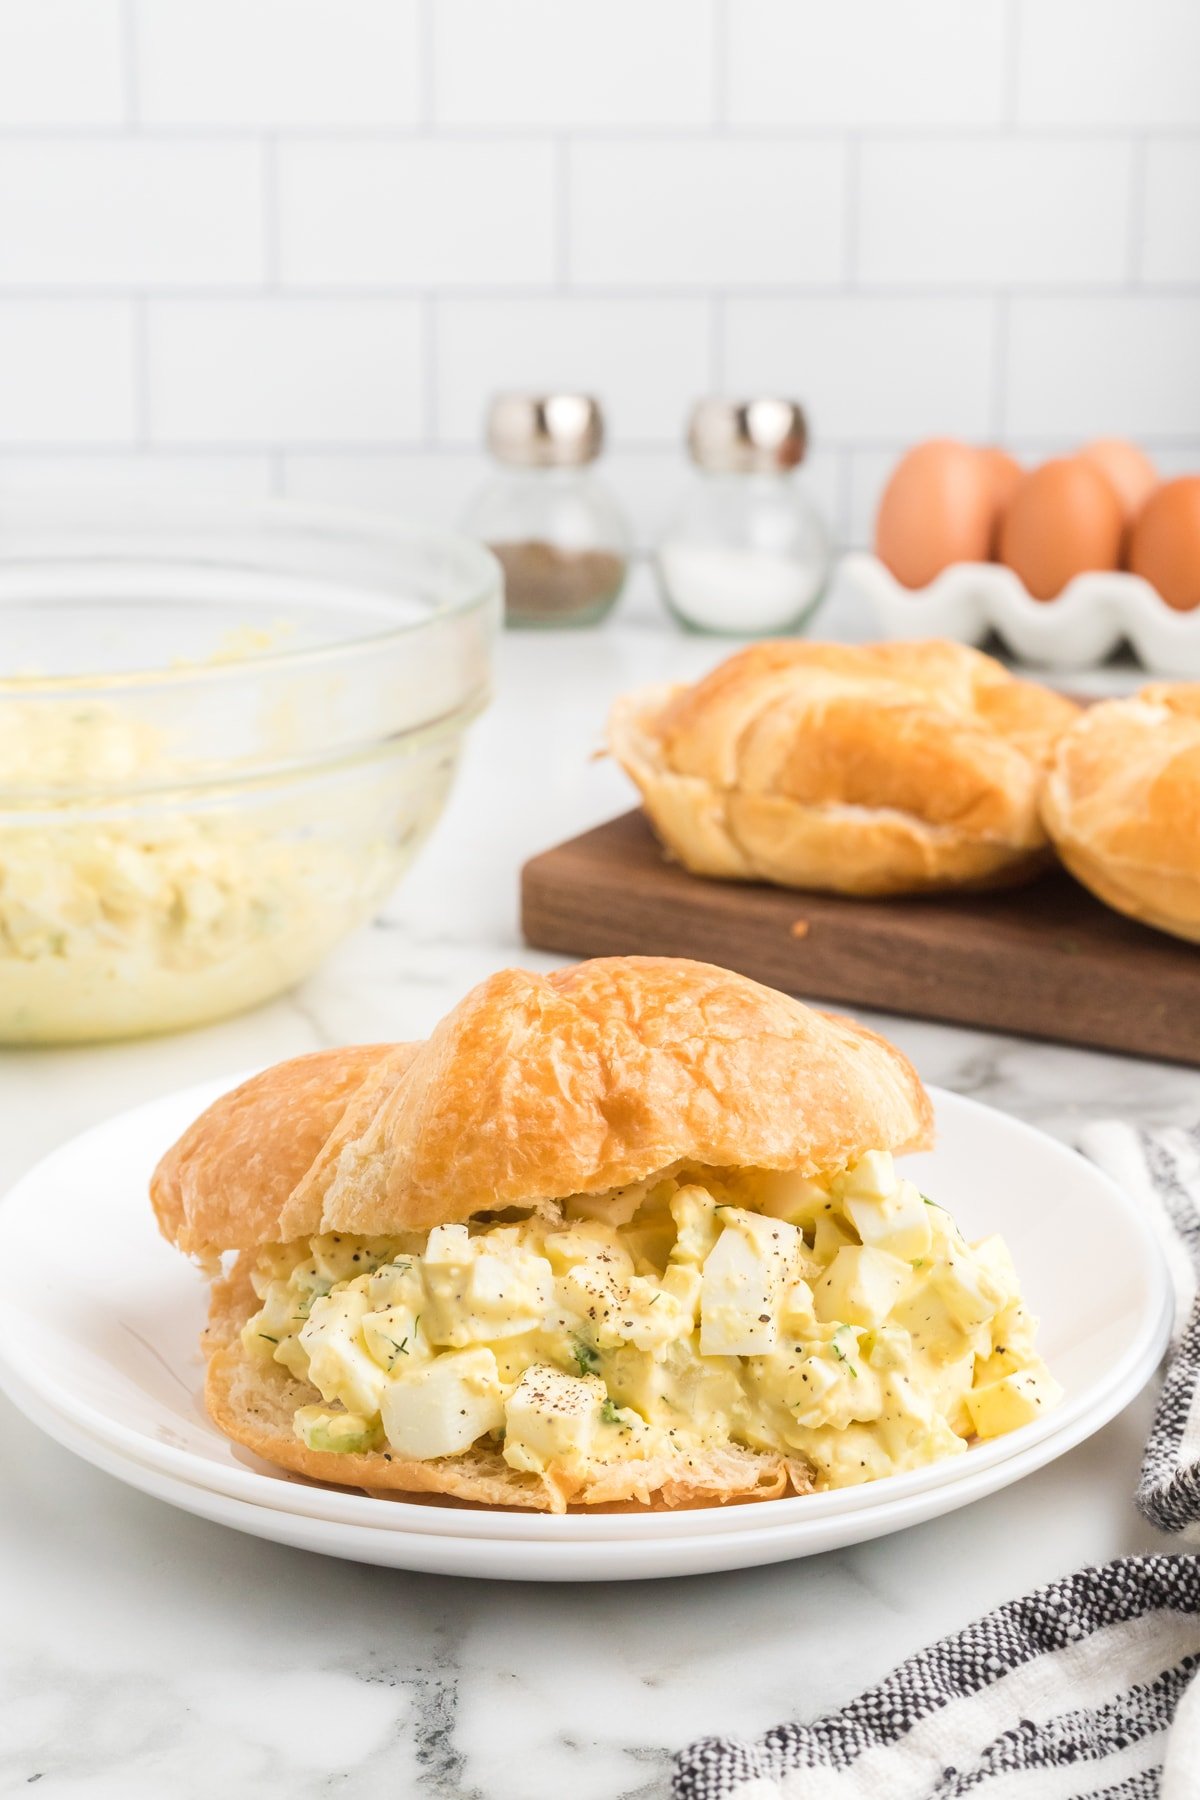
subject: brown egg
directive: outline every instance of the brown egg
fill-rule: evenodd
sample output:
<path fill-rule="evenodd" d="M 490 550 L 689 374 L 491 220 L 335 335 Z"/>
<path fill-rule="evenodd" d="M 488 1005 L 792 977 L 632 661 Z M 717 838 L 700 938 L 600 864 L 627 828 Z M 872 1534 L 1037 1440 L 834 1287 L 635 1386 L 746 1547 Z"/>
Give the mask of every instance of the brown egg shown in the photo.
<path fill-rule="evenodd" d="M 998 542 L 998 559 L 1016 571 L 1034 599 L 1054 599 L 1074 576 L 1087 570 L 1112 570 L 1119 564 L 1124 524 L 1122 507 L 1111 484 L 1092 463 L 1079 459 L 1061 459 L 1048 462 L 1022 478 L 1001 521 Z"/>
<path fill-rule="evenodd" d="M 887 483 L 878 508 L 875 537 L 876 553 L 901 583 L 912 588 L 924 587 L 951 563 L 987 561 L 992 530 L 993 483 L 979 450 L 953 440 L 932 440 L 916 446 L 900 460 Z"/>
<path fill-rule="evenodd" d="M 1115 439 L 1098 439 L 1087 445 L 1078 453 L 1079 457 L 1092 463 L 1109 480 L 1122 504 L 1127 522 L 1132 520 L 1159 482 L 1159 476 L 1154 466 L 1143 452 L 1127 440 Z"/>
<path fill-rule="evenodd" d="M 977 452 L 983 461 L 991 486 L 993 514 L 989 552 L 994 558 L 1001 519 L 1023 474 L 1020 464 L 1008 453 L 996 447 L 986 447 Z"/>
<path fill-rule="evenodd" d="M 1133 527 L 1128 556 L 1128 568 L 1151 583 L 1170 607 L 1185 612 L 1200 607 L 1200 474 L 1171 480 L 1159 487 L 1144 506 Z"/>

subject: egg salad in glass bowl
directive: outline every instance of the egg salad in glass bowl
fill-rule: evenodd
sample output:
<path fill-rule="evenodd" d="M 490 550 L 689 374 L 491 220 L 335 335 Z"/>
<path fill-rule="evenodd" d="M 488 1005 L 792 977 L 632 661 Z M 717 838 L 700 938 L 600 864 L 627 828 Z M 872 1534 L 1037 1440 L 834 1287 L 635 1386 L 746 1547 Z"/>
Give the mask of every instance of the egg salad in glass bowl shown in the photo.
<path fill-rule="evenodd" d="M 0 500 L 0 1044 L 72 1043 L 176 1030 L 247 1009 L 295 985 L 347 934 L 371 917 L 421 849 L 447 798 L 469 723 L 485 704 L 501 591 L 499 566 L 477 545 L 380 520 L 345 517 L 279 503 L 243 507 L 106 492 L 83 498 Z"/>
<path fill-rule="evenodd" d="M 971 1439 L 994 1437 L 1037 1419 L 1062 1393 L 1035 1350 L 1035 1333 L 1008 1250 L 998 1235 L 968 1245 L 949 1213 L 897 1174 L 890 1152 L 870 1150 L 833 1176 L 684 1167 L 622 1189 L 567 1200 L 533 1217 L 485 1216 L 384 1239 L 330 1233 L 259 1254 L 251 1276 L 260 1305 L 240 1334 L 247 1360 L 274 1362 L 321 1396 L 293 1413 L 296 1438 L 313 1451 L 393 1455 L 410 1462 L 457 1457 L 479 1446 L 498 1451 L 510 1470 L 539 1477 L 566 1499 L 583 1483 L 601 1500 L 608 1474 L 617 1495 L 631 1464 L 702 1463 L 732 1447 L 782 1458 L 795 1491 L 858 1484 L 963 1453 Z"/>

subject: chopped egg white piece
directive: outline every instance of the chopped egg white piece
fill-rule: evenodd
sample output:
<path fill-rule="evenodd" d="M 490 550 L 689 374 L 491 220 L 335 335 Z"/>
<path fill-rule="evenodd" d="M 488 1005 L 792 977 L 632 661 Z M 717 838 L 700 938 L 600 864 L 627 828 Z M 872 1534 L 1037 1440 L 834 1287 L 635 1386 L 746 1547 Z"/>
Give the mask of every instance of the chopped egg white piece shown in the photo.
<path fill-rule="evenodd" d="M 505 1460 L 515 1469 L 541 1473 L 552 1466 L 570 1471 L 588 1464 L 592 1456 L 598 1432 L 606 1428 L 602 1415 L 606 1402 L 612 1412 L 604 1382 L 594 1375 L 570 1376 L 548 1365 L 539 1365 L 525 1371 L 505 1406 Z"/>
<path fill-rule="evenodd" d="M 809 1464 L 818 1487 L 868 1481 L 962 1452 L 968 1440 L 1014 1430 L 1055 1405 L 1062 1393 L 1035 1352 L 1035 1323 L 1022 1303 L 1017 1275 L 1001 1238 L 968 1245 L 950 1215 L 897 1175 L 889 1155 L 871 1152 L 828 1180 L 754 1170 L 684 1171 L 601 1196 L 565 1201 L 542 1216 L 477 1220 L 384 1240 L 333 1234 L 263 1252 L 252 1275 L 262 1305 L 241 1334 L 247 1353 L 277 1362 L 323 1401 L 296 1411 L 295 1432 L 313 1450 L 349 1453 L 377 1450 L 418 1459 L 457 1455 L 482 1444 L 525 1475 L 571 1481 L 619 1461 L 741 1445 Z"/>
<path fill-rule="evenodd" d="M 380 1311 L 364 1314 L 361 1327 L 363 1342 L 368 1353 L 389 1375 L 402 1367 L 407 1368 L 429 1359 L 433 1352 L 420 1326 L 420 1315 L 406 1305 L 395 1305 Z"/>
<path fill-rule="evenodd" d="M 828 1265 L 841 1247 L 854 1246 L 859 1240 L 847 1221 L 835 1215 L 832 1201 L 827 1201 L 826 1206 L 816 1219 L 814 1227 L 813 1255 L 819 1265 Z"/>
<path fill-rule="evenodd" d="M 1006 1290 L 996 1280 L 987 1268 L 964 1248 L 952 1248 L 931 1279 L 963 1335 L 971 1336 L 992 1319 L 1003 1306 L 1007 1298 Z"/>
<path fill-rule="evenodd" d="M 714 1196 L 698 1184 L 689 1184 L 680 1188 L 670 1203 L 670 1211 L 676 1227 L 676 1240 L 670 1254 L 672 1262 L 701 1265 L 712 1248 L 718 1234 L 717 1202 Z"/>
<path fill-rule="evenodd" d="M 369 1352 L 361 1332 L 369 1303 L 366 1293 L 352 1286 L 314 1301 L 309 1315 L 298 1335 L 308 1358 L 308 1378 L 327 1401 L 340 1400 L 348 1409 L 370 1416 L 379 1412 L 387 1373 Z"/>
<path fill-rule="evenodd" d="M 898 1184 L 893 1157 L 886 1151 L 870 1150 L 851 1163 L 835 1183 L 837 1193 L 845 1199 L 861 1199 L 869 1201 L 884 1201 L 893 1194 Z"/>
<path fill-rule="evenodd" d="M 811 1226 L 829 1201 L 829 1188 L 822 1183 L 789 1171 L 773 1171 L 762 1174 L 759 1185 L 758 1210 L 769 1216 L 779 1218 L 802 1228 Z"/>
<path fill-rule="evenodd" d="M 814 1334 L 817 1322 L 813 1290 L 808 1281 L 801 1279 L 794 1281 L 785 1291 L 779 1315 L 781 1332 L 793 1336 L 810 1336 Z"/>
<path fill-rule="evenodd" d="M 799 1425 L 816 1428 L 832 1421 L 832 1398 L 836 1391 L 845 1386 L 845 1377 L 831 1357 L 820 1354 L 810 1354 L 801 1360 L 794 1372 L 796 1378 L 789 1386 L 788 1402 Z"/>
<path fill-rule="evenodd" d="M 888 1317 L 910 1283 L 909 1266 L 888 1252 L 867 1246 L 846 1245 L 838 1249 L 827 1272 L 813 1289 L 813 1304 L 817 1318 L 826 1323 L 842 1321 L 863 1326 L 881 1325 Z"/>
<path fill-rule="evenodd" d="M 795 1261 L 800 1244 L 800 1231 L 785 1222 L 728 1206 L 719 1210 L 720 1233 L 704 1261 L 702 1278 L 700 1348 L 703 1355 L 756 1356 L 774 1347 L 778 1330 L 776 1313 L 791 1265 Z"/>
<path fill-rule="evenodd" d="M 400 1456 L 420 1460 L 452 1456 L 468 1449 L 482 1435 L 499 1430 L 504 1421 L 504 1398 L 495 1356 L 489 1348 L 479 1346 L 441 1354 L 423 1367 L 403 1373 L 386 1386 L 381 1407 L 382 1426 L 390 1446 Z"/>
<path fill-rule="evenodd" d="M 919 1189 L 910 1180 L 896 1182 L 888 1194 L 880 1196 L 847 1192 L 843 1201 L 845 1214 L 864 1245 L 884 1250 L 898 1257 L 911 1261 L 925 1257 L 930 1250 L 932 1239 L 929 1211 Z"/>
<path fill-rule="evenodd" d="M 522 1335 L 541 1322 L 554 1305 L 553 1269 L 548 1261 L 516 1243 L 499 1244 L 494 1255 L 484 1238 L 470 1238 L 466 1225 L 434 1227 L 424 1260 L 428 1310 L 423 1314 L 425 1333 L 432 1343 L 454 1347 Z"/>
<path fill-rule="evenodd" d="M 976 1262 L 985 1269 L 998 1289 L 1004 1294 L 1006 1301 L 1020 1301 L 1020 1284 L 1016 1269 L 1007 1245 L 999 1235 L 993 1234 L 972 1246 L 972 1253 Z"/>

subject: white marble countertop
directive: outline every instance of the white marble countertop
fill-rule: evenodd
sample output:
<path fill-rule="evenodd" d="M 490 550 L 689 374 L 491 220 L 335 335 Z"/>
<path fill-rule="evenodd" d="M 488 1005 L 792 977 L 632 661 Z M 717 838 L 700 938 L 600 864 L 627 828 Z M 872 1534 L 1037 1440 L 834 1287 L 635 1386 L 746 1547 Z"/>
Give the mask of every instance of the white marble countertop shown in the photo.
<path fill-rule="evenodd" d="M 0 1400 L 4 1452 L 0 1480 L 0 1794 L 37 1792 L 39 1800 L 353 1796 L 353 1800 L 623 1800 L 667 1794 L 671 1753 L 693 1737 L 715 1731 L 755 1734 L 781 1720 L 838 1706 L 910 1651 L 1002 1600 L 1079 1565 L 1154 1544 L 1130 1502 L 1152 1397 L 1145 1395 L 1097 1438 L 1007 1492 L 902 1535 L 777 1568 L 666 1583 L 553 1588 L 402 1575 L 274 1547 L 168 1509 L 74 1460 Z M 478 978 L 509 961 L 552 966 L 518 939 L 516 869 L 523 857 L 628 805 L 619 771 L 591 759 L 610 694 L 632 683 L 698 673 L 722 647 L 655 627 L 642 601 L 624 622 L 595 633 L 508 636 L 500 647 L 497 702 L 475 729 L 459 785 L 433 841 L 381 920 L 342 949 L 300 992 L 246 1017 L 169 1039 L 103 1048 L 0 1056 L 0 1188 L 67 1136 L 126 1106 L 180 1086 L 338 1041 L 419 1036 Z M 1084 1120 L 1117 1115 L 1152 1123 L 1200 1114 L 1200 1075 L 1180 1069 L 889 1018 L 881 1022 L 932 1080 L 987 1100 L 1069 1139 Z"/>

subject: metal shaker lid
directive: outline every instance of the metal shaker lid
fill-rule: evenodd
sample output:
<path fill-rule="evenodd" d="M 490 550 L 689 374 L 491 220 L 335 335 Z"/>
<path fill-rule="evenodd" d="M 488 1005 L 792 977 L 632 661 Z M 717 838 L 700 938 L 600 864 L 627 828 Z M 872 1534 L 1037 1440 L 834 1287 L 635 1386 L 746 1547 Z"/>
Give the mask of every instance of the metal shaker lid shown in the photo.
<path fill-rule="evenodd" d="M 777 472 L 794 468 L 803 460 L 807 447 L 808 432 L 803 408 L 795 401 L 772 397 L 732 400 L 713 396 L 697 402 L 690 417 L 687 438 L 689 452 L 698 466 L 711 472 Z"/>
<path fill-rule="evenodd" d="M 570 393 L 538 394 L 505 393 L 496 396 L 491 402 L 487 422 L 487 446 L 495 457 L 505 464 L 526 467 L 558 467 L 581 466 L 594 460 L 602 449 L 604 432 L 603 416 L 598 401 L 590 395 Z"/>

